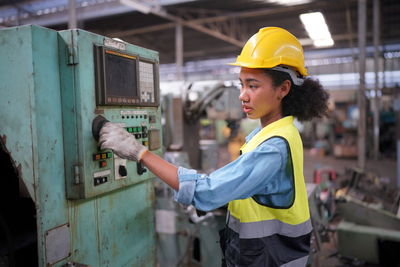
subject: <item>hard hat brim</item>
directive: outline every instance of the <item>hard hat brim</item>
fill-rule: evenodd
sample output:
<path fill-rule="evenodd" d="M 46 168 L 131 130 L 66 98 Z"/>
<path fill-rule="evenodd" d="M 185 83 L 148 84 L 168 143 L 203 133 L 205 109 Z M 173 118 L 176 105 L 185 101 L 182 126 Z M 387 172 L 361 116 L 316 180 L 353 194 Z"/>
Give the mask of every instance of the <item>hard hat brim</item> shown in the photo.
<path fill-rule="evenodd" d="M 271 69 L 277 66 L 271 66 L 259 65 L 255 65 L 247 63 L 238 62 L 234 62 L 232 63 L 227 63 L 227 65 L 242 67 L 248 68 L 261 69 Z M 297 70 L 303 77 L 308 76 L 307 69 L 305 68 L 297 68 Z"/>

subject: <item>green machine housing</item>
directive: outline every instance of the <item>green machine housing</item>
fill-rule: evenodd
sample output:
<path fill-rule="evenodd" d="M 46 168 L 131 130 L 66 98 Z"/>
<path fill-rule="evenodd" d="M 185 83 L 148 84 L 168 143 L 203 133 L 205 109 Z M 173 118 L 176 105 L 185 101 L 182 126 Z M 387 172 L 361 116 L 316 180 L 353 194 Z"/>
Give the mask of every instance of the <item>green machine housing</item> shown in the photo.
<path fill-rule="evenodd" d="M 140 165 L 119 158 L 110 151 L 100 151 L 97 142 L 93 137 L 92 124 L 95 116 L 99 115 L 112 122 L 119 123 L 135 136 L 135 137 L 152 151 L 160 152 L 161 142 L 159 99 L 158 60 L 158 54 L 152 51 L 104 37 L 77 30 L 59 32 L 59 55 L 65 55 L 60 57 L 60 69 L 65 162 L 67 181 L 67 197 L 73 199 L 87 198 L 148 179 L 154 176 Z"/>
<path fill-rule="evenodd" d="M 156 176 L 138 163 L 120 158 L 111 151 L 102 151 L 95 138 L 98 133 L 93 127 L 97 117 L 122 125 L 154 153 L 162 155 L 161 118 L 159 99 L 158 52 L 81 30 L 56 31 L 36 26 L 27 26 L 0 29 L 0 152 L 10 157 L 10 164 L 15 170 L 15 176 L 8 179 L 19 179 L 19 198 L 30 198 L 34 204 L 34 230 L 37 253 L 37 262 L 31 262 L 30 266 L 72 266 L 76 264 L 95 266 L 154 266 L 156 262 L 156 246 L 154 224 L 154 193 L 152 179 Z M 10 233 L 16 236 L 23 232 L 17 230 Z M 7 222 L 13 225 L 13 219 L 11 214 Z M 2 178 L 2 183 L 7 184 L 6 178 Z"/>

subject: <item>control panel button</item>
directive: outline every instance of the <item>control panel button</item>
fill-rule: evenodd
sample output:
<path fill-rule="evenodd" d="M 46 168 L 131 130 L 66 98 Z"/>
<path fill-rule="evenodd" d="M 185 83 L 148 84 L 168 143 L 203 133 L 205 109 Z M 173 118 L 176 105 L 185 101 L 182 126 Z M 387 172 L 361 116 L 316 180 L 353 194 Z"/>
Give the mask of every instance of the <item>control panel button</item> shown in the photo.
<path fill-rule="evenodd" d="M 154 115 L 149 115 L 149 123 L 156 123 L 156 116 Z"/>
<path fill-rule="evenodd" d="M 107 161 L 100 161 L 99 163 L 99 167 L 102 168 L 107 167 Z"/>
<path fill-rule="evenodd" d="M 112 158 L 113 156 L 112 152 L 108 152 L 106 153 L 101 153 L 93 154 L 93 160 L 96 161 L 101 160 Z"/>
<path fill-rule="evenodd" d="M 107 182 L 108 181 L 108 177 L 106 176 L 104 177 L 98 177 L 94 178 L 94 186 L 98 186 L 99 185 Z"/>

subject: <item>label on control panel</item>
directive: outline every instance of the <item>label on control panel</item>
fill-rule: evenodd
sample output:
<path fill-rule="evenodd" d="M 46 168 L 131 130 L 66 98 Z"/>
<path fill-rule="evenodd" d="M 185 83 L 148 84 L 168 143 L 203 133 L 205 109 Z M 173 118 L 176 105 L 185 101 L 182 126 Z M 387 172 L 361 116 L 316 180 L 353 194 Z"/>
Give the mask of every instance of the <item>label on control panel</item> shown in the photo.
<path fill-rule="evenodd" d="M 120 50 L 124 50 L 125 52 L 126 48 L 126 44 L 122 42 L 115 40 L 114 40 L 110 38 L 104 38 L 104 45 L 110 47 Z"/>
<path fill-rule="evenodd" d="M 148 112 L 144 110 L 121 110 L 120 113 L 122 115 L 147 115 Z"/>
<path fill-rule="evenodd" d="M 97 172 L 96 171 L 93 175 L 94 178 L 107 176 L 111 174 L 111 170 L 110 169 L 106 170 Z"/>

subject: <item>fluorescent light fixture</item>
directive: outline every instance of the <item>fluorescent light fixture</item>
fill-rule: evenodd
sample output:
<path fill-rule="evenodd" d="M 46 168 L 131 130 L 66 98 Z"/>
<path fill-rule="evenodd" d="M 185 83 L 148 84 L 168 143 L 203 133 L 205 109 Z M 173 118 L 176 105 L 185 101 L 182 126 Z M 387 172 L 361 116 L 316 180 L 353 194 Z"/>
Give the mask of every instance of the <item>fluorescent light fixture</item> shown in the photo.
<path fill-rule="evenodd" d="M 306 30 L 309 36 L 313 41 L 314 45 L 317 47 L 323 47 L 332 46 L 334 43 L 323 15 L 321 12 L 314 12 L 312 13 L 305 13 L 300 15 L 300 19 L 305 27 Z"/>
<path fill-rule="evenodd" d="M 328 38 L 330 39 L 322 39 L 314 40 L 314 45 L 317 47 L 326 47 L 333 46 L 334 44 L 334 42 L 332 38 Z"/>
<path fill-rule="evenodd" d="M 151 7 L 146 5 L 145 4 L 140 2 L 136 0 L 120 0 L 119 2 L 124 5 L 131 7 L 142 13 L 146 14 L 150 13 L 151 9 Z"/>
<path fill-rule="evenodd" d="M 312 0 L 265 0 L 269 3 L 282 5 L 289 6 L 303 4 L 308 3 Z"/>

